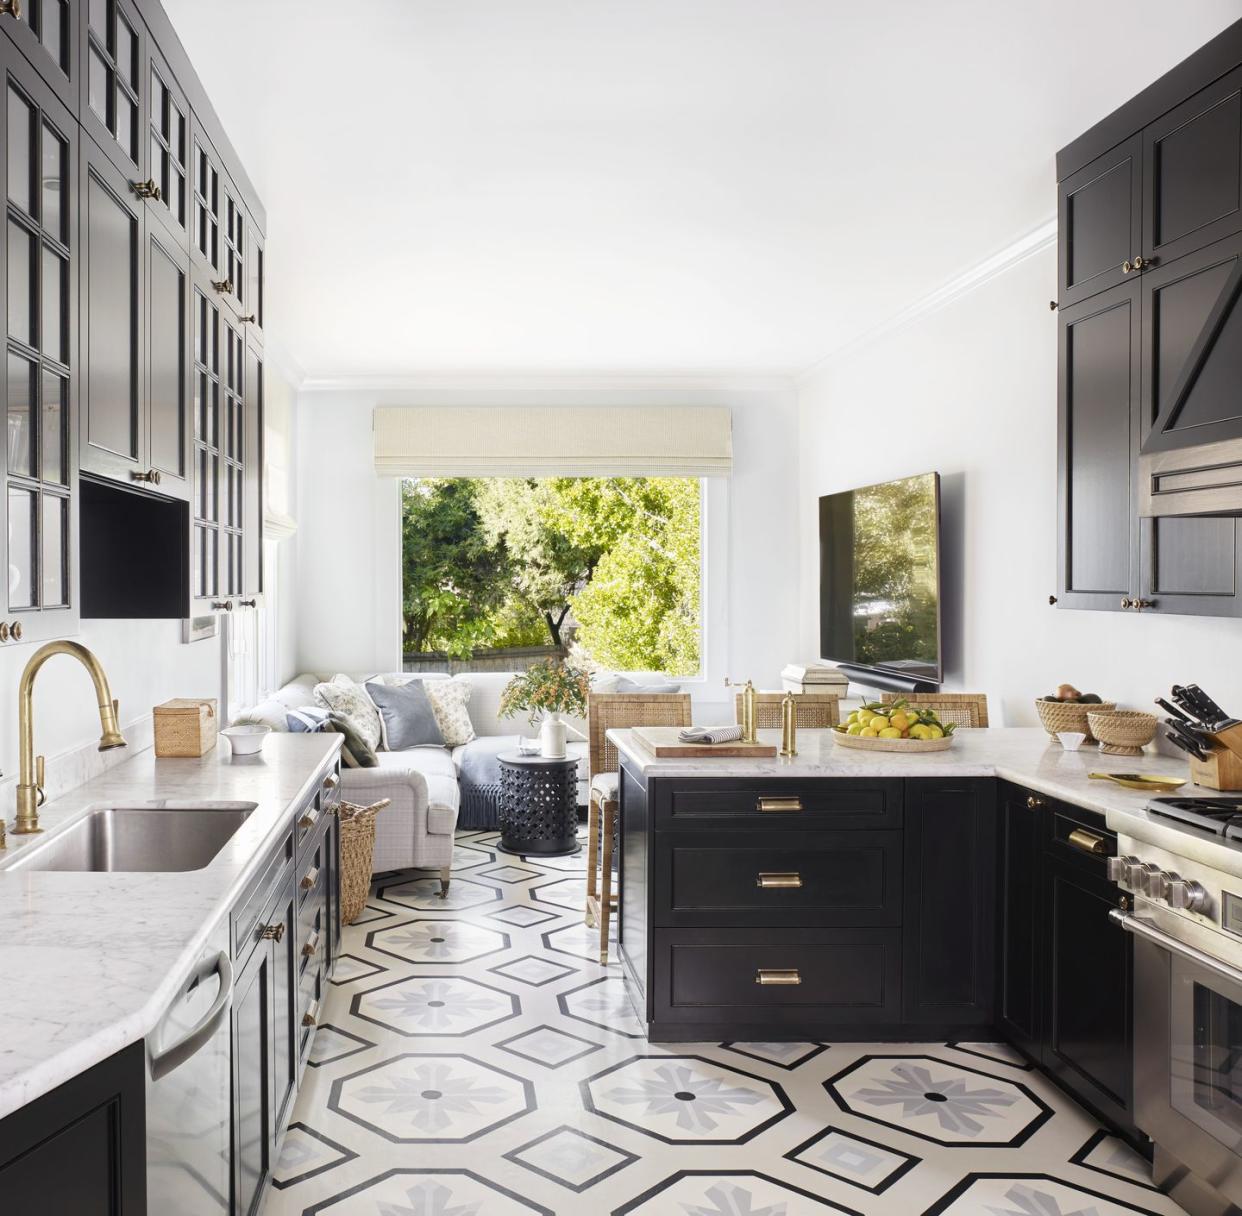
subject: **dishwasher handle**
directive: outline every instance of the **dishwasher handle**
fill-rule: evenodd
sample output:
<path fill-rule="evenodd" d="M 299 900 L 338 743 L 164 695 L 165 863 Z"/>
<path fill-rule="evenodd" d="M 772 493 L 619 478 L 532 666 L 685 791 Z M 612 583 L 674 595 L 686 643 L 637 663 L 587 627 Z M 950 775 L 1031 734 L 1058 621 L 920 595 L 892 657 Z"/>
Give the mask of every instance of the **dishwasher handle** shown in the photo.
<path fill-rule="evenodd" d="M 213 1037 L 226 1015 L 231 999 L 233 984 L 233 971 L 229 953 L 221 951 L 217 955 L 202 962 L 179 997 L 178 1002 L 197 984 L 205 982 L 215 975 L 219 981 L 219 991 L 211 1007 L 200 1023 L 161 1052 L 152 1054 L 149 1067 L 151 1079 L 158 1082 L 199 1051 Z"/>

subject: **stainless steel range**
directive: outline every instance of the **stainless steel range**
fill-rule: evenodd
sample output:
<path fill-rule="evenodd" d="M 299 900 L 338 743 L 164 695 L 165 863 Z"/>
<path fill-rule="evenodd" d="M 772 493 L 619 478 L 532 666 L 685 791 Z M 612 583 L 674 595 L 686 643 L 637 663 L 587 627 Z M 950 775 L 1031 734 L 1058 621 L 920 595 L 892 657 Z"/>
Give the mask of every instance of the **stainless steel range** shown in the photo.
<path fill-rule="evenodd" d="M 1134 1004 L 1135 1122 L 1153 1140 L 1155 1181 L 1194 1216 L 1222 1216 L 1242 1210 L 1242 878 L 1218 868 L 1220 854 L 1205 834 L 1242 842 L 1242 797 L 1162 797 L 1149 802 L 1150 828 L 1140 819 L 1118 835 L 1119 856 L 1109 859 L 1109 874 L 1133 899 L 1110 915 L 1135 937 Z"/>

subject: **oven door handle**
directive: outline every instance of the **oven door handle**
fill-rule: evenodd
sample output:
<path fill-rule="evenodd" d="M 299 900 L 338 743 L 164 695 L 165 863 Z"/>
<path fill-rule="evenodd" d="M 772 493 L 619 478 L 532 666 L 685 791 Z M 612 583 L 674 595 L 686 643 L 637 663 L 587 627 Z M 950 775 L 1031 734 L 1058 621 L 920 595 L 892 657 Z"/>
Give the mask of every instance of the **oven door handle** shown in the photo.
<path fill-rule="evenodd" d="M 1133 914 L 1114 909 L 1109 911 L 1109 917 L 1126 931 L 1149 941 L 1168 952 L 1179 956 L 1234 984 L 1242 986 L 1242 972 L 1222 963 L 1210 955 L 1184 943 L 1157 928 L 1153 922 Z"/>

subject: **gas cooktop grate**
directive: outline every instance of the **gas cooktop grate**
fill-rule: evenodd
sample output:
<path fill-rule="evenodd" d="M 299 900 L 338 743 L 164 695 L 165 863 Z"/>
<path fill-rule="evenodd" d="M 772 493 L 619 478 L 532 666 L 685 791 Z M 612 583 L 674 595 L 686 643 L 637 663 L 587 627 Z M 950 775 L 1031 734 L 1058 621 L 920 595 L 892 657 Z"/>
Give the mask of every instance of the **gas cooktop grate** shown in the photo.
<path fill-rule="evenodd" d="M 1156 798 L 1149 801 L 1146 807 L 1152 814 L 1174 819 L 1230 839 L 1242 840 L 1242 797 L 1221 796 L 1217 797 L 1176 797 Z"/>

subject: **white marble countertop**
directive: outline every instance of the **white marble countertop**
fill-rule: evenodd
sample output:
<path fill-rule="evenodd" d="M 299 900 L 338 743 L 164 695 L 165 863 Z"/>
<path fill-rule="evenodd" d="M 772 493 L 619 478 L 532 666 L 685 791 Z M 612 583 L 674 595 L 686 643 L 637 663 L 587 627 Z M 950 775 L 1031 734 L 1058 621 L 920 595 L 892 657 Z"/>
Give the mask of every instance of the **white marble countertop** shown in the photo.
<path fill-rule="evenodd" d="M 939 752 L 906 754 L 849 749 L 836 745 L 829 730 L 799 730 L 797 757 L 768 759 L 731 759 L 708 756 L 685 759 L 657 759 L 627 730 L 609 730 L 609 738 L 645 777 L 817 778 L 822 777 L 997 777 L 1104 815 L 1110 828 L 1242 877 L 1242 846 L 1196 829 L 1170 826 L 1168 821 L 1149 815 L 1143 807 L 1153 794 L 1127 789 L 1109 781 L 1088 778 L 1091 772 L 1132 772 L 1178 776 L 1188 783 L 1179 793 L 1217 793 L 1191 785 L 1186 761 L 1145 751 L 1141 757 L 1104 756 L 1095 745 L 1068 752 L 1040 728 L 959 729 L 952 748 Z M 760 740 L 779 744 L 780 731 L 759 731 Z"/>
<path fill-rule="evenodd" d="M 8 837 L 8 847 L 0 857 L 0 1118 L 152 1032 L 202 951 L 212 931 L 248 883 L 297 802 L 310 792 L 318 775 L 340 746 L 340 735 L 274 733 L 258 756 L 233 758 L 224 739 L 202 759 L 158 759 L 148 749 L 40 809 L 44 835 Z M 258 805 L 212 863 L 200 871 L 177 873 L 76 873 L 6 868 L 27 848 L 96 807 L 159 804 L 252 802 Z"/>

